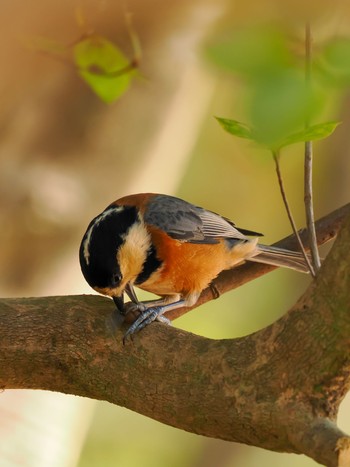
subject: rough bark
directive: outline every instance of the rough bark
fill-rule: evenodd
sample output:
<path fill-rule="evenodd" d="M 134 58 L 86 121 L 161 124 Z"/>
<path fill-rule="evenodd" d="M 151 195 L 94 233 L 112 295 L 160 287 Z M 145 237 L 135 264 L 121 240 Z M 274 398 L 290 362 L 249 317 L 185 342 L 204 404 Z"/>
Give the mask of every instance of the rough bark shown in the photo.
<path fill-rule="evenodd" d="M 320 274 L 289 312 L 272 325 L 251 335 L 236 339 L 214 340 L 197 336 L 159 323 L 152 324 L 124 346 L 121 339 L 126 327 L 115 314 L 112 302 L 100 296 L 81 296 L 4 299 L 0 301 L 0 388 L 39 388 L 107 400 L 182 429 L 208 436 L 249 444 L 277 451 L 303 453 L 327 466 L 350 465 L 350 438 L 337 428 L 335 421 L 339 405 L 350 385 L 350 229 L 350 216 L 348 216 Z"/>

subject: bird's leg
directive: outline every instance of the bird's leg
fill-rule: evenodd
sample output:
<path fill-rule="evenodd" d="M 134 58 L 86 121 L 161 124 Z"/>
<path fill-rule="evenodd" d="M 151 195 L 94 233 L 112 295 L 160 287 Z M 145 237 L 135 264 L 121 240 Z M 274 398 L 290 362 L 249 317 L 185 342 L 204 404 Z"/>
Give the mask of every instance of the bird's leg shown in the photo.
<path fill-rule="evenodd" d="M 130 299 L 134 304 L 138 304 L 140 303 L 136 295 L 136 293 L 131 283 L 128 283 L 125 288 L 125 291 Z"/>
<path fill-rule="evenodd" d="M 169 303 L 174 303 L 180 299 L 180 295 L 176 294 L 163 297 L 159 299 L 140 302 L 137 297 L 134 289 L 132 285 L 128 283 L 125 289 L 125 293 L 126 292 L 131 301 L 124 305 L 124 314 L 139 312 L 143 313 L 146 309 L 165 305 Z M 163 321 L 168 320 L 165 318 L 159 320 Z"/>
<path fill-rule="evenodd" d="M 168 296 L 166 297 L 161 298 L 154 300 L 148 300 L 136 303 L 134 302 L 128 302 L 124 305 L 125 313 L 125 314 L 139 312 L 143 312 L 149 308 L 157 307 L 169 304 L 169 302 L 173 303 L 173 302 L 178 300 L 180 298 L 177 296 Z"/>

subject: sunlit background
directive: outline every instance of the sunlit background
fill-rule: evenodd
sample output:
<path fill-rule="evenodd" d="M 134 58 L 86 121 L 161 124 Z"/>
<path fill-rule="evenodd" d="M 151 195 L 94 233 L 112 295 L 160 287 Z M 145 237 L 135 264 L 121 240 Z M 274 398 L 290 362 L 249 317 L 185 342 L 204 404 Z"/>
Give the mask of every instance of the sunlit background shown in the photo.
<path fill-rule="evenodd" d="M 129 193 L 148 191 L 174 194 L 231 218 L 240 227 L 265 232 L 265 243 L 271 243 L 289 234 L 290 229 L 281 199 L 270 153 L 249 141 L 235 138 L 222 130 L 213 116 L 221 116 L 249 123 L 249 83 L 245 76 L 229 72 L 216 64 L 210 50 L 226 33 L 268 25 L 286 33 L 288 48 L 302 61 L 304 19 L 311 18 L 315 55 L 328 40 L 344 37 L 350 29 L 350 6 L 342 1 L 290 1 L 178 0 L 174 2 L 159 0 L 93 0 L 29 1 L 3 0 L 0 19 L 0 61 L 0 195 L 0 295 L 10 297 L 92 293 L 81 275 L 77 256 L 80 240 L 90 220 L 113 200 Z M 282 454 L 199 436 L 175 429 L 108 403 L 48 392 L 8 390 L 0 394 L 0 466 L 36 467 L 151 467 L 312 466 L 316 463 L 303 456 Z M 286 311 L 307 286 L 308 278 L 291 271 L 276 271 L 197 309 L 174 322 L 175 326 L 215 339 L 246 335 L 271 323 Z M 52 40 L 68 48 L 93 31 L 111 40 L 132 60 L 134 52 L 126 21 L 127 11 L 132 13 L 133 28 L 143 49 L 138 73 L 128 90 L 119 100 L 109 104 L 102 102 L 81 79 L 73 63 L 34 46 L 32 40 L 39 37 Z M 321 217 L 349 200 L 350 146 L 348 137 L 350 124 L 349 97 L 346 84 L 336 89 L 333 85 L 326 89 L 327 98 L 314 121 L 341 120 L 342 124 L 329 139 L 315 144 L 315 217 Z M 303 187 L 303 145 L 298 144 L 284 150 L 281 163 L 288 195 L 298 226 L 304 226 Z M 342 429 L 350 431 L 349 402 L 343 402 L 339 422 Z"/>

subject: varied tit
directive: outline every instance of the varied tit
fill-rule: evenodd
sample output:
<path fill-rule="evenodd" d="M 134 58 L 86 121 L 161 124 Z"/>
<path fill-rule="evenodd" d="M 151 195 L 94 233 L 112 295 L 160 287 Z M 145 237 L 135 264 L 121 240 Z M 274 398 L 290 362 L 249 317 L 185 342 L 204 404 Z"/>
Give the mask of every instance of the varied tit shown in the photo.
<path fill-rule="evenodd" d="M 178 198 L 166 195 L 146 193 L 127 196 L 112 203 L 100 214 L 91 221 L 82 240 L 80 248 L 80 261 L 82 272 L 89 285 L 99 293 L 112 297 L 118 309 L 123 314 L 125 310 L 123 296 L 125 292 L 133 303 L 131 307 L 141 313 L 128 330 L 125 337 L 140 330 L 155 320 L 170 322 L 162 314 L 179 307 L 193 306 L 204 289 L 209 286 L 221 271 L 229 269 L 246 260 L 290 268 L 307 273 L 305 261 L 300 253 L 259 244 L 257 238 L 261 234 L 236 227 L 233 222 L 215 213 L 196 206 Z M 139 302 L 134 290 L 134 285 L 162 297 L 158 300 L 146 302 Z M 246 236 L 256 236 L 252 240 Z"/>

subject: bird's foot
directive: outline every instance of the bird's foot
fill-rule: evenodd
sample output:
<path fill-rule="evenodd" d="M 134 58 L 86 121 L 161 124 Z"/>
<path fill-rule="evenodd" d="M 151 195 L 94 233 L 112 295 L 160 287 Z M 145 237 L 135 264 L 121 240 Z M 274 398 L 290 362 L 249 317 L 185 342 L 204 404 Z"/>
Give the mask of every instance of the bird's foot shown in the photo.
<path fill-rule="evenodd" d="M 156 320 L 170 325 L 171 321 L 163 315 L 164 311 L 164 307 L 160 306 L 151 307 L 146 309 L 145 305 L 141 304 L 145 307 L 141 312 L 141 313 L 138 317 L 129 328 L 126 332 L 123 338 L 124 345 L 128 337 L 138 332 L 144 328 L 149 324 Z"/>
<path fill-rule="evenodd" d="M 124 311 L 125 321 L 129 323 L 133 323 L 140 315 L 142 313 L 147 309 L 147 307 L 144 303 L 140 302 L 136 303 L 132 302 L 127 302 L 124 306 Z"/>

